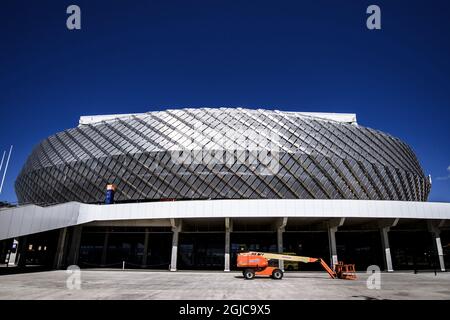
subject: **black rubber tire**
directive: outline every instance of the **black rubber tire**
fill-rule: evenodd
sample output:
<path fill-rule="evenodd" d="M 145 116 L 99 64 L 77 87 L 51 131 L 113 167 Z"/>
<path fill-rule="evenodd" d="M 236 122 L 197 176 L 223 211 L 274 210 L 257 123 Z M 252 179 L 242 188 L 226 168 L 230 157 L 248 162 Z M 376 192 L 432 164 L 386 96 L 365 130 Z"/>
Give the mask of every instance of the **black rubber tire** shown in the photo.
<path fill-rule="evenodd" d="M 275 269 L 272 273 L 272 278 L 275 280 L 281 280 L 283 277 L 283 271 L 279 269 Z"/>
<path fill-rule="evenodd" d="M 255 271 L 251 269 L 248 269 L 244 270 L 244 278 L 247 280 L 253 280 L 255 277 Z"/>

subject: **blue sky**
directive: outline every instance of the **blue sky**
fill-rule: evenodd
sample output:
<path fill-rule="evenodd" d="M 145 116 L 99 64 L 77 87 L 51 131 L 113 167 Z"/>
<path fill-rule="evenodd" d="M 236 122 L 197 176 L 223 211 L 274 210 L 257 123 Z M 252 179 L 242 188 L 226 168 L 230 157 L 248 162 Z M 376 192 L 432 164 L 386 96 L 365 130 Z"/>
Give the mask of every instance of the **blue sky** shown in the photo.
<path fill-rule="evenodd" d="M 387 132 L 404 140 L 416 151 L 426 173 L 433 176 L 431 201 L 450 201 L 450 151 L 448 145 L 450 134 L 450 2 L 445 0 L 411 1 L 318 0 L 314 1 L 215 0 L 151 1 L 47 1 L 4 0 L 0 4 L 0 150 L 7 149 L 11 143 L 15 147 L 0 200 L 15 201 L 14 180 L 32 149 L 40 140 L 59 131 L 76 126 L 80 115 L 140 112 L 169 108 L 234 106 L 299 111 L 357 112 L 359 124 Z M 69 32 L 66 27 L 66 7 L 71 4 L 79 4 L 82 14 L 82 30 Z M 382 30 L 370 31 L 366 28 L 366 8 L 372 4 L 380 5 L 382 13 Z"/>

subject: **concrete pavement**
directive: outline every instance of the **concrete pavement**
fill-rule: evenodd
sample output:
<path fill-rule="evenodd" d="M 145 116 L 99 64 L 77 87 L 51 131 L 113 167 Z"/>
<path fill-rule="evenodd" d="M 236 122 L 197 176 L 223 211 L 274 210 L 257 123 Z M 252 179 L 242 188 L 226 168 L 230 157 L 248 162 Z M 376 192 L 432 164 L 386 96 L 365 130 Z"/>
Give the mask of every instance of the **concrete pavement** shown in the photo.
<path fill-rule="evenodd" d="M 251 300 L 268 299 L 322 299 L 343 300 L 354 299 L 361 300 L 384 299 L 450 299 L 450 273 L 418 273 L 381 273 L 381 290 L 369 290 L 366 284 L 367 274 L 359 273 L 356 281 L 330 279 L 326 273 L 318 272 L 298 272 L 286 273 L 282 281 L 278 281 L 267 278 L 260 278 L 248 281 L 243 279 L 240 272 L 187 272 L 112 270 L 81 270 L 81 289 L 68 289 L 66 283 L 69 274 L 65 271 L 53 271 L 6 275 L 0 276 L 0 299 L 148 299 L 176 300 L 181 299 L 229 299 L 233 300 L 247 299 Z"/>

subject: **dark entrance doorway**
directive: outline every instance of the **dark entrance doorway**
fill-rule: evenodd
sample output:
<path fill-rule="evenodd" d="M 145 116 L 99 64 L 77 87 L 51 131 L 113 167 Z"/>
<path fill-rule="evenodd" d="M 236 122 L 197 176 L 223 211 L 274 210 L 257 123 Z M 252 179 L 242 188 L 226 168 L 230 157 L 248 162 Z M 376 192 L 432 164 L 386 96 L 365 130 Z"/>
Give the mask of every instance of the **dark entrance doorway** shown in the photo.
<path fill-rule="evenodd" d="M 9 255 L 13 249 L 12 247 L 13 245 L 13 239 L 8 239 L 6 240 L 0 241 L 0 265 L 5 264 L 7 263 L 9 256 Z"/>
<path fill-rule="evenodd" d="M 389 236 L 393 266 L 394 270 L 421 270 L 439 268 L 437 257 L 433 243 L 432 234 L 426 231 L 396 231 L 389 231 Z"/>
<path fill-rule="evenodd" d="M 370 265 L 378 265 L 382 271 L 384 268 L 384 264 L 381 240 L 381 236 L 379 231 L 338 231 L 336 234 L 337 249 L 338 259 L 347 264 L 355 264 L 356 271 L 365 271 Z"/>
<path fill-rule="evenodd" d="M 329 260 L 328 237 L 327 232 L 285 232 L 283 235 L 283 244 L 284 252 L 288 254 L 292 253 L 292 254 L 309 257 L 322 258 L 329 264 Z M 309 271 L 323 270 L 319 264 L 294 263 L 284 261 L 284 267 L 286 271 L 294 271 L 298 270 Z"/>
<path fill-rule="evenodd" d="M 124 261 L 126 268 L 141 268 L 142 266 L 144 251 L 144 244 L 145 234 L 142 229 L 140 232 L 136 231 L 132 232 L 128 231 L 112 231 L 109 235 L 107 250 L 107 255 L 106 264 L 112 267 L 116 266 L 121 267 Z"/>
<path fill-rule="evenodd" d="M 178 269 L 191 270 L 199 269 L 212 270 L 224 270 L 225 234 L 220 232 L 197 232 L 195 233 L 180 233 L 179 242 L 177 266 L 178 264 Z"/>
<path fill-rule="evenodd" d="M 89 268 L 103 267 L 114 268 L 122 268 L 124 262 L 126 268 L 168 269 L 170 262 L 172 237 L 172 233 L 169 228 L 157 227 L 85 227 L 82 232 L 79 260 L 80 267 Z"/>
<path fill-rule="evenodd" d="M 19 248 L 23 248 L 22 245 L 24 245 L 24 252 L 20 252 L 18 253 L 25 256 L 19 257 L 19 259 L 25 258 L 25 265 L 30 266 L 39 266 L 51 268 L 53 267 L 54 259 L 56 254 L 56 250 L 59 233 L 59 230 L 55 230 L 47 232 L 29 235 L 25 237 L 19 239 L 19 244 Z M 25 240 L 25 244 L 21 244 L 20 240 Z M 20 264 L 24 263 L 22 261 Z"/>

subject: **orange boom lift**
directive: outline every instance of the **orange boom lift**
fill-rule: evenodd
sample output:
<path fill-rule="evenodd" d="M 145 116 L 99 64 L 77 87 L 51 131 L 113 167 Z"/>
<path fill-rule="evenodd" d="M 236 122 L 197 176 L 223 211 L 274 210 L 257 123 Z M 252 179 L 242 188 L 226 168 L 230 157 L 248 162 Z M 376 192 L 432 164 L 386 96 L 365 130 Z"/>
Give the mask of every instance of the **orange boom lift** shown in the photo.
<path fill-rule="evenodd" d="M 338 278 L 340 279 L 355 280 L 356 278 L 355 268 L 353 264 L 348 264 L 346 265 L 340 262 L 335 266 L 335 270 L 333 270 L 327 265 L 323 259 L 299 256 L 269 253 L 259 252 L 247 252 L 238 254 L 237 259 L 237 267 L 243 269 L 243 274 L 245 279 L 254 279 L 255 276 L 269 276 L 273 279 L 280 280 L 283 276 L 283 271 L 278 268 L 269 266 L 269 260 L 275 260 L 292 261 L 306 263 L 320 263 L 324 270 L 329 274 L 332 279 Z"/>

